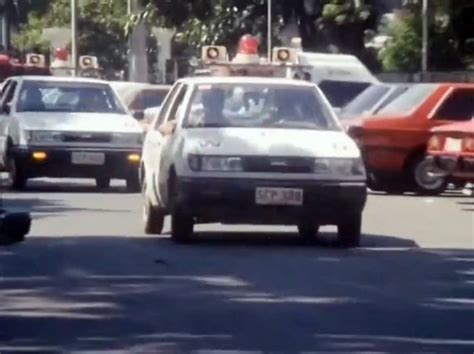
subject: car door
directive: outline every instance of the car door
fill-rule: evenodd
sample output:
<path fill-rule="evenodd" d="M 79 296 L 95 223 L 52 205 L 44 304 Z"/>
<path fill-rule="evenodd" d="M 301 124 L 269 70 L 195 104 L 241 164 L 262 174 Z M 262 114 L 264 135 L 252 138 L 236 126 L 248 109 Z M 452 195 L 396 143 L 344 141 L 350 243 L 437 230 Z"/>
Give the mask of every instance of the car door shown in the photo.
<path fill-rule="evenodd" d="M 167 186 L 170 170 L 175 158 L 180 158 L 180 156 L 175 156 L 175 145 L 179 143 L 179 138 L 179 128 L 176 132 L 162 136 L 163 138 L 160 153 L 160 158 L 158 162 L 158 169 L 155 181 L 157 183 L 159 190 L 159 196 L 166 206 L 167 204 Z M 180 88 L 171 106 L 166 115 L 163 123 L 173 122 L 176 126 L 184 114 L 185 109 L 186 95 L 188 91 L 189 85 L 183 84 Z"/>
<path fill-rule="evenodd" d="M 153 121 L 150 128 L 147 133 L 144 144 L 143 155 L 143 159 L 145 170 L 145 176 L 147 185 L 152 187 L 156 196 L 158 192 L 157 185 L 155 182 L 161 152 L 161 145 L 164 137 L 159 130 L 165 119 L 167 113 L 170 109 L 173 102 L 181 86 L 181 83 L 177 82 L 166 98 L 160 111 Z"/>
<path fill-rule="evenodd" d="M 428 121 L 428 128 L 431 128 L 442 125 L 458 122 L 468 121 L 474 118 L 474 88 L 454 88 L 444 101 L 441 104 L 431 115 Z"/>

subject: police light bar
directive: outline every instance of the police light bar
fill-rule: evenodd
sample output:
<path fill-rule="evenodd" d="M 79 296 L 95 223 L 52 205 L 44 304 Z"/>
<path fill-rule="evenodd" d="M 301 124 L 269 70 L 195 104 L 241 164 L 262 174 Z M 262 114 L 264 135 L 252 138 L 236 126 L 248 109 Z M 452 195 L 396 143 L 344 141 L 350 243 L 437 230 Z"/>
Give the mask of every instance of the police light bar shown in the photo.
<path fill-rule="evenodd" d="M 228 55 L 226 47 L 222 46 L 203 46 L 202 49 L 202 53 L 201 57 L 203 61 L 203 62 L 207 63 L 216 62 L 224 62 L 228 60 Z"/>
<path fill-rule="evenodd" d="M 26 55 L 26 64 L 29 65 L 39 67 L 44 67 L 45 65 L 45 56 L 41 54 L 40 54 L 31 53 Z"/>
<path fill-rule="evenodd" d="M 294 48 L 282 47 L 277 47 L 273 49 L 272 57 L 272 61 L 275 63 L 284 64 L 296 64 L 297 62 L 297 53 L 295 49 Z"/>
<path fill-rule="evenodd" d="M 97 69 L 98 67 L 98 61 L 97 57 L 93 56 L 80 56 L 79 59 L 79 64 L 80 68 L 85 69 Z"/>

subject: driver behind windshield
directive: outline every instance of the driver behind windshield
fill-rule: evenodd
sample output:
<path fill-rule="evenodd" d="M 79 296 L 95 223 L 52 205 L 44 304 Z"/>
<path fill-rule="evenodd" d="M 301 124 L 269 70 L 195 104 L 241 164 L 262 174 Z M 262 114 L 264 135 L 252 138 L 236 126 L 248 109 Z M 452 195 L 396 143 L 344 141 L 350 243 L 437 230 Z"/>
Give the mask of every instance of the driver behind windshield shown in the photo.
<path fill-rule="evenodd" d="M 208 90 L 203 90 L 201 94 L 200 107 L 194 107 L 190 115 L 189 122 L 189 126 L 218 126 L 225 125 L 223 114 L 224 105 L 225 101 L 225 90 L 218 88 L 212 88 Z"/>

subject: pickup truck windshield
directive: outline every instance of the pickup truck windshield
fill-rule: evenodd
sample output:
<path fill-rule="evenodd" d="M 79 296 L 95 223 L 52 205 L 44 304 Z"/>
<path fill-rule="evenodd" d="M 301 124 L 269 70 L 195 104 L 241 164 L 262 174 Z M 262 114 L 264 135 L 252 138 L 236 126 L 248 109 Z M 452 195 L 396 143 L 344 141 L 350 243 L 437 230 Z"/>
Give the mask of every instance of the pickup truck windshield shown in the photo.
<path fill-rule="evenodd" d="M 111 87 L 105 84 L 88 83 L 60 81 L 25 81 L 22 85 L 17 106 L 17 112 L 68 112 L 91 113 L 107 113 L 126 114 L 125 110 L 119 102 Z"/>
<path fill-rule="evenodd" d="M 233 127 L 266 128 L 308 129 L 321 130 L 341 130 L 339 126 L 331 113 L 330 108 L 323 100 L 317 90 L 313 87 L 288 85 L 235 83 L 237 84 L 204 84 L 198 85 L 193 94 L 184 124 L 187 128 L 210 127 Z"/>

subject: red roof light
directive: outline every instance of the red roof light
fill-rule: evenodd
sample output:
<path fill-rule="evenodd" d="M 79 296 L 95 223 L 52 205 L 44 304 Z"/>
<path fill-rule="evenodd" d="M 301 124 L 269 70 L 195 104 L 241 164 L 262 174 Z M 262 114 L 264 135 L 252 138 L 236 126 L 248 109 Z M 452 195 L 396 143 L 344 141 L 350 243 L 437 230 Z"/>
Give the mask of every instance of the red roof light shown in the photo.
<path fill-rule="evenodd" d="M 258 54 L 259 45 L 260 45 L 258 38 L 254 36 L 248 34 L 243 36 L 240 40 L 239 44 L 238 53 L 243 54 Z"/>

